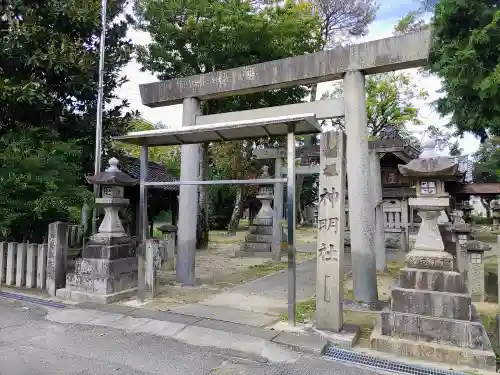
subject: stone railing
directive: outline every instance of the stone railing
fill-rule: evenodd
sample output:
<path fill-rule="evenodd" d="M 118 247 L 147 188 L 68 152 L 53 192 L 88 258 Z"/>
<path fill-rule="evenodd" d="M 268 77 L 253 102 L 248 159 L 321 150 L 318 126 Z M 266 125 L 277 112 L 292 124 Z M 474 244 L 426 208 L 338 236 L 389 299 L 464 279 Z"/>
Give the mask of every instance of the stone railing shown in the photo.
<path fill-rule="evenodd" d="M 0 285 L 31 288 L 36 288 L 42 290 L 46 289 L 47 265 L 47 260 L 48 244 L 33 244 L 10 242 L 0 242 Z"/>
<path fill-rule="evenodd" d="M 81 252 L 83 244 L 83 230 L 80 226 L 59 222 L 49 224 L 47 243 L 43 244 L 8 242 L 0 242 L 0 285 L 31 289 L 35 288 L 42 291 L 46 291 L 54 297 L 56 289 L 64 287 L 66 274 L 69 264 L 77 258 Z"/>

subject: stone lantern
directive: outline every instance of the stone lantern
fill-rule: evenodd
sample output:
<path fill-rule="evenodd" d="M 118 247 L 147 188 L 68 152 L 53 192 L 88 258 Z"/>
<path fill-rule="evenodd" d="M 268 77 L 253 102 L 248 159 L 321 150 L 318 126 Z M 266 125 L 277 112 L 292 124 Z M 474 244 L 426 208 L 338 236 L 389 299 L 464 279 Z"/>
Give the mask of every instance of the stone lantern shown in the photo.
<path fill-rule="evenodd" d="M 109 160 L 109 166 L 105 171 L 86 178 L 89 183 L 101 186 L 101 198 L 96 198 L 96 204 L 104 208 L 105 214 L 97 233 L 91 236 L 82 253 L 82 258 L 77 261 L 74 274 L 67 274 L 66 288 L 58 291 L 58 296 L 76 301 L 91 301 L 103 303 L 108 303 L 135 295 L 137 290 L 138 264 L 136 253 L 136 242 L 125 231 L 119 217 L 119 210 L 128 204 L 129 200 L 124 198 L 124 188 L 136 185 L 140 181 L 129 176 L 118 169 L 118 161 L 115 157 Z"/>
<path fill-rule="evenodd" d="M 256 198 L 260 200 L 262 205 L 254 220 L 249 232 L 245 238 L 245 242 L 241 246 L 240 251 L 235 252 L 236 256 L 259 255 L 264 256 L 271 253 L 273 238 L 273 219 L 274 213 L 271 204 L 274 198 L 274 190 L 272 185 L 261 185 Z M 268 166 L 263 166 L 261 175 L 258 177 L 261 179 L 267 179 L 271 178 Z"/>
<path fill-rule="evenodd" d="M 96 198 L 96 205 L 103 207 L 105 215 L 95 236 L 104 237 L 122 237 L 127 235 L 119 217 L 119 212 L 121 208 L 129 204 L 129 200 L 124 198 L 124 188 L 136 185 L 138 180 L 129 176 L 118 169 L 118 159 L 112 157 L 109 161 L 109 167 L 105 171 L 93 176 L 86 177 L 87 182 L 94 185 L 101 185 L 101 198 Z"/>
<path fill-rule="evenodd" d="M 490 206 L 493 220 L 494 229 L 496 230 L 500 230 L 500 200 L 493 200 L 490 202 Z"/>
<path fill-rule="evenodd" d="M 438 225 L 438 219 L 441 211 L 449 207 L 450 201 L 449 195 L 444 188 L 444 182 L 455 178 L 458 172 L 458 164 L 447 158 L 431 157 L 412 160 L 409 164 L 397 166 L 401 174 L 417 181 L 417 197 L 410 199 L 410 205 L 417 209 L 422 221 L 413 250 L 407 254 L 405 267 L 400 270 L 399 285 L 392 288 L 390 306 L 382 311 L 378 326 L 374 329 L 370 341 L 371 348 L 396 355 L 404 355 L 427 361 L 432 361 L 496 371 L 496 359 L 484 327 L 475 314 L 463 275 L 455 270 L 453 254 L 446 252 Z"/>

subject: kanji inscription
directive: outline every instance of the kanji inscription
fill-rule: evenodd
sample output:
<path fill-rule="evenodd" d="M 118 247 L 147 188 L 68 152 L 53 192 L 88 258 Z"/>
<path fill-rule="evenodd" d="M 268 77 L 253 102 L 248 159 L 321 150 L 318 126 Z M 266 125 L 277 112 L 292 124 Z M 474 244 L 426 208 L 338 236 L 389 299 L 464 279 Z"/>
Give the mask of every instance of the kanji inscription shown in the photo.
<path fill-rule="evenodd" d="M 346 183 L 345 158 L 345 135 L 341 132 L 326 132 L 321 135 L 321 149 L 318 204 L 317 208 L 318 214 L 317 251 L 316 328 L 335 332 L 339 332 L 342 328 L 343 272 L 343 263 L 345 220 L 345 187 Z"/>

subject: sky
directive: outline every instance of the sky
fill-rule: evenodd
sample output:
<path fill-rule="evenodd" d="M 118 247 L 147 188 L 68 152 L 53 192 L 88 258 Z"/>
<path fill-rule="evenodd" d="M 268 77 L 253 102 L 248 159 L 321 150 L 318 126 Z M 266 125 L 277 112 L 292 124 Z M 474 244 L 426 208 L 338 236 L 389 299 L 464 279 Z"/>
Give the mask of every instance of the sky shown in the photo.
<path fill-rule="evenodd" d="M 156 108 L 150 108 L 142 105 L 139 92 L 139 84 L 158 81 L 155 76 L 147 72 L 140 72 L 140 65 L 133 60 L 121 72 L 130 80 L 117 90 L 117 95 L 128 100 L 130 104 L 130 109 L 138 110 L 145 119 L 153 123 L 161 123 L 171 127 L 180 127 L 182 119 L 182 105 L 178 105 Z M 354 43 L 365 42 L 392 36 L 394 25 L 410 11 L 418 9 L 418 3 L 414 0 L 378 0 L 379 8 L 375 21 L 369 27 L 369 32 L 367 36 L 354 41 Z M 425 77 L 419 74 L 417 70 L 410 69 L 420 87 L 424 89 L 429 93 L 429 97 L 425 100 L 416 101 L 415 104 L 420 111 L 420 117 L 424 125 L 416 130 L 420 130 L 430 125 L 434 125 L 440 127 L 447 123 L 447 119 L 440 116 L 435 110 L 432 104 L 439 96 L 440 80 L 435 76 Z M 479 140 L 469 134 L 459 140 L 461 146 L 464 150 L 464 154 L 470 154 L 476 151 L 479 145 Z M 134 44 L 147 44 L 151 39 L 147 33 L 131 30 L 129 36 Z M 332 82 L 320 83 L 318 90 L 318 98 L 332 86 Z M 447 154 L 446 149 L 441 154 Z"/>

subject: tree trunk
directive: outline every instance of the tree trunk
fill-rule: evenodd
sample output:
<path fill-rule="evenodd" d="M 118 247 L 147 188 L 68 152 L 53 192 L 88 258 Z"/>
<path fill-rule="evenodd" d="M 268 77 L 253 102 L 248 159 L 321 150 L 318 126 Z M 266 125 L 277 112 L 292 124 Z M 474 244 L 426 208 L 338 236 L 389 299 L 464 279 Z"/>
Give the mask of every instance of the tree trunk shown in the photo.
<path fill-rule="evenodd" d="M 208 190 L 206 185 L 198 185 L 198 193 L 199 201 L 197 221 L 197 240 L 196 249 L 205 249 L 208 247 L 209 237 L 208 208 Z M 208 180 L 208 144 L 204 144 L 200 145 L 200 167 L 199 174 L 200 180 Z"/>
<path fill-rule="evenodd" d="M 304 181 L 305 175 L 297 175 L 296 178 L 295 190 L 296 212 L 296 225 L 298 226 L 302 226 L 304 220 L 302 210 L 302 203 L 300 198 L 303 185 Z"/>
<path fill-rule="evenodd" d="M 230 221 L 228 225 L 228 235 L 232 236 L 236 234 L 236 231 L 238 227 L 240 219 L 243 213 L 243 207 L 244 199 L 246 195 L 246 186 L 238 185 L 234 206 Z"/>

